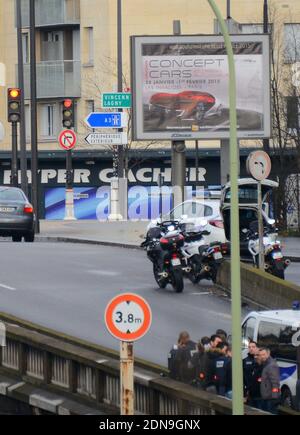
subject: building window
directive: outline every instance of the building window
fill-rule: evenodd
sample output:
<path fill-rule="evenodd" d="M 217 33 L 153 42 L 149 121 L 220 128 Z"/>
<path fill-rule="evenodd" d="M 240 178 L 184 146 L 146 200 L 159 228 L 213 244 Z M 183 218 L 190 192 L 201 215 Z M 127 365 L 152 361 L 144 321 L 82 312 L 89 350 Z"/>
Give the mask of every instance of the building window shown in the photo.
<path fill-rule="evenodd" d="M 28 33 L 24 33 L 22 34 L 22 38 L 23 56 L 23 62 L 28 64 L 30 62 L 29 55 L 30 57 L 29 50 L 29 35 Z"/>
<path fill-rule="evenodd" d="M 244 34 L 263 34 L 264 32 L 264 25 L 259 23 L 248 23 L 244 24 L 241 24 L 242 32 Z M 269 28 L 268 29 L 270 34 L 272 31 L 272 24 L 269 24 Z"/>
<path fill-rule="evenodd" d="M 300 24 L 285 24 L 284 27 L 284 33 L 285 55 L 285 62 L 289 63 L 293 63 L 299 61 L 300 61 Z"/>
<path fill-rule="evenodd" d="M 91 113 L 95 111 L 95 104 L 94 100 L 87 100 L 86 103 L 86 112 L 87 116 Z"/>
<path fill-rule="evenodd" d="M 52 140 L 56 138 L 57 134 L 57 128 L 56 117 L 57 113 L 55 104 L 42 104 L 40 107 L 40 136 L 41 140 Z"/>
<path fill-rule="evenodd" d="M 86 30 L 86 40 L 88 47 L 88 53 L 86 61 L 89 65 L 93 65 L 94 63 L 94 31 L 93 27 L 87 27 Z"/>
<path fill-rule="evenodd" d="M 286 101 L 287 103 L 287 126 L 290 131 L 299 131 L 300 125 L 300 98 L 296 96 L 290 96 L 292 97 L 287 97 Z"/>

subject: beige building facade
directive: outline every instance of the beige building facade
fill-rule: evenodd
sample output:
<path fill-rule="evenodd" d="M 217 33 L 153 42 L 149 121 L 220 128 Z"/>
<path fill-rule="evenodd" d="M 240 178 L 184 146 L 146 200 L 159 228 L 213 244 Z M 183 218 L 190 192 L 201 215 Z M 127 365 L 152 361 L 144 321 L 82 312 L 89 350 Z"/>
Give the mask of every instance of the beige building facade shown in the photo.
<path fill-rule="evenodd" d="M 84 139 L 91 130 L 86 127 L 84 120 L 89 112 L 101 110 L 100 100 L 101 92 L 117 90 L 116 62 L 117 58 L 117 0 L 36 0 L 36 31 L 38 91 L 38 134 L 40 150 L 59 150 L 57 138 L 62 128 L 62 103 L 65 98 L 74 98 L 76 105 L 76 129 L 79 140 L 79 149 L 91 149 Z M 130 88 L 130 35 L 167 35 L 173 33 L 173 20 L 181 20 L 182 34 L 210 34 L 214 32 L 214 16 L 206 0 L 122 0 L 123 10 L 123 54 L 124 88 Z M 17 37 L 15 25 L 15 0 L 0 0 L 0 61 L 6 65 L 6 87 L 17 86 Z M 244 31 L 261 31 L 263 19 L 263 0 L 231 0 L 231 17 L 243 25 Z M 277 29 L 285 44 L 291 28 L 296 36 L 296 44 L 300 44 L 300 2 L 296 0 L 269 0 L 277 15 L 281 17 L 281 27 Z M 23 24 L 23 48 L 25 79 L 26 117 L 26 128 L 28 147 L 30 142 L 29 67 L 28 0 L 22 0 Z M 10 127 L 6 122 L 6 88 L 0 88 L 0 120 L 4 125 L 6 134 L 4 141 L 0 145 L 2 151 L 11 149 Z M 226 16 L 226 0 L 217 0 L 225 18 Z M 204 147 L 217 146 L 218 143 L 206 142 Z M 157 142 L 156 147 L 169 146 Z M 135 144 L 141 148 L 144 144 Z"/>

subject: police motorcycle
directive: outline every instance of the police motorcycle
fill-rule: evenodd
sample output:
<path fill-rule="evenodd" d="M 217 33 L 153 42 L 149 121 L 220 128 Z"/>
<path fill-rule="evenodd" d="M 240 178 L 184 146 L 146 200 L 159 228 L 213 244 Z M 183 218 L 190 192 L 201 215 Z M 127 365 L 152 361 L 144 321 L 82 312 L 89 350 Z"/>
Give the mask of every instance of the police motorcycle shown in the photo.
<path fill-rule="evenodd" d="M 216 281 L 218 269 L 223 259 L 221 243 L 215 242 L 208 244 L 204 241 L 204 236 L 210 235 L 210 231 L 202 230 L 195 226 L 185 225 L 184 230 L 184 244 L 181 250 L 183 257 L 182 261 L 184 274 L 194 284 L 199 283 L 201 279 L 211 280 L 215 283 Z M 208 222 L 204 221 L 201 224 L 200 228 L 206 226 Z"/>
<path fill-rule="evenodd" d="M 158 223 L 156 227 L 150 228 L 146 236 L 146 240 L 140 245 L 146 250 L 148 258 L 153 264 L 153 272 L 155 280 L 160 288 L 166 288 L 167 284 L 171 284 L 176 293 L 182 293 L 184 286 L 182 264 L 182 254 L 181 249 L 184 244 L 184 237 L 178 221 L 164 221 L 164 222 Z"/>
<path fill-rule="evenodd" d="M 274 240 L 273 235 L 274 229 L 270 226 L 264 229 L 263 241 L 264 249 L 264 256 L 265 270 L 269 273 L 282 279 L 286 278 L 285 277 L 285 270 L 291 263 L 289 259 L 284 259 L 281 248 L 281 244 L 279 240 Z M 259 267 L 259 245 L 258 222 L 256 221 L 251 224 L 249 230 L 243 228 L 242 232 L 247 235 L 248 243 L 248 250 L 252 256 L 253 262 L 256 267 Z"/>

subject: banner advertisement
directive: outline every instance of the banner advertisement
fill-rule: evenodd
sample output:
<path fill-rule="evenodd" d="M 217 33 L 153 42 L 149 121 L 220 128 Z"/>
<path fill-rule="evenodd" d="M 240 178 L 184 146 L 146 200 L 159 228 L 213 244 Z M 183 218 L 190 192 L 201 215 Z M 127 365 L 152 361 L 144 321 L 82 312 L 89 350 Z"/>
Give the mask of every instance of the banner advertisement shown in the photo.
<path fill-rule="evenodd" d="M 222 36 L 211 36 L 131 37 L 132 51 L 133 115 L 133 135 L 135 140 L 176 140 L 199 139 L 216 139 L 229 138 L 229 71 L 226 51 Z M 237 103 L 238 137 L 243 138 L 261 138 L 270 136 L 270 86 L 269 35 L 232 35 L 236 67 L 237 85 Z"/>

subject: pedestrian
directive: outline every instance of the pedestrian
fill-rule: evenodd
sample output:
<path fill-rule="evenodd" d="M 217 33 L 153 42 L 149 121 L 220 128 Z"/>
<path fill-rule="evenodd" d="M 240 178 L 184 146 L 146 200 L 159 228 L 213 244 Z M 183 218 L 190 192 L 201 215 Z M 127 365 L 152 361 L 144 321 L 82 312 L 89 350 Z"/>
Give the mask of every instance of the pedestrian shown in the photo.
<path fill-rule="evenodd" d="M 217 329 L 216 331 L 216 335 L 217 335 L 223 340 L 221 341 L 227 342 L 227 336 L 228 338 L 227 332 L 222 329 Z"/>
<path fill-rule="evenodd" d="M 207 336 L 205 336 L 200 339 L 202 340 L 200 340 L 202 345 L 204 346 L 206 352 L 210 347 L 210 338 Z"/>
<path fill-rule="evenodd" d="M 225 342 L 220 342 L 215 349 L 219 351 L 219 356 L 215 359 L 214 364 L 214 377 L 216 389 L 218 394 L 222 396 L 225 396 L 227 392 L 231 388 L 229 384 L 230 383 L 228 377 L 229 376 L 228 369 L 228 365 L 231 359 L 228 355 L 228 351 L 229 345 Z"/>
<path fill-rule="evenodd" d="M 221 337 L 219 335 L 215 334 L 211 336 L 210 341 L 210 347 L 211 349 L 215 349 L 217 346 L 217 345 L 223 341 Z"/>
<path fill-rule="evenodd" d="M 243 360 L 243 368 L 244 390 L 244 397 L 247 397 L 249 389 L 250 384 L 252 380 L 252 374 L 254 366 L 256 363 L 255 356 L 258 352 L 257 343 L 253 341 L 250 341 L 248 345 L 248 353 L 247 357 Z"/>
<path fill-rule="evenodd" d="M 261 389 L 262 405 L 262 409 L 273 414 L 277 414 L 277 408 L 279 404 L 280 396 L 280 372 L 279 367 L 275 359 L 270 356 L 270 349 L 266 348 L 260 348 L 259 353 L 259 357 L 262 364 Z"/>
<path fill-rule="evenodd" d="M 192 359 L 193 355 L 197 352 L 197 347 L 195 342 L 190 339 L 190 334 L 186 331 L 184 331 L 179 334 L 178 340 L 176 345 L 174 345 L 170 352 L 168 360 L 169 365 L 170 377 L 179 381 L 187 383 L 191 383 L 194 378 L 194 369 L 192 363 Z"/>
<path fill-rule="evenodd" d="M 228 345 L 227 351 L 226 354 L 227 360 L 225 378 L 225 386 L 226 392 L 225 396 L 229 399 L 232 400 L 232 350 L 231 346 Z"/>
<path fill-rule="evenodd" d="M 216 360 L 221 357 L 223 356 L 222 351 L 218 348 L 218 344 L 222 343 L 222 341 L 219 336 L 213 335 L 210 342 L 210 347 L 206 353 L 207 355 L 207 367 L 206 384 L 206 388 L 205 386 L 206 391 L 210 392 L 214 394 L 217 394 L 216 366 Z"/>
<path fill-rule="evenodd" d="M 192 363 L 195 371 L 195 375 L 194 384 L 197 387 L 201 389 L 206 389 L 207 379 L 208 357 L 205 348 L 202 343 L 202 341 L 198 341 L 197 347 L 198 351 L 193 355 L 192 359 Z"/>
<path fill-rule="evenodd" d="M 257 349 L 254 358 L 255 361 L 252 367 L 251 377 L 250 377 L 248 386 L 247 397 L 247 404 L 252 407 L 256 408 L 261 409 L 263 408 L 262 404 L 261 389 L 262 372 L 263 368 L 261 359 L 260 358 L 260 353 L 258 347 Z"/>

